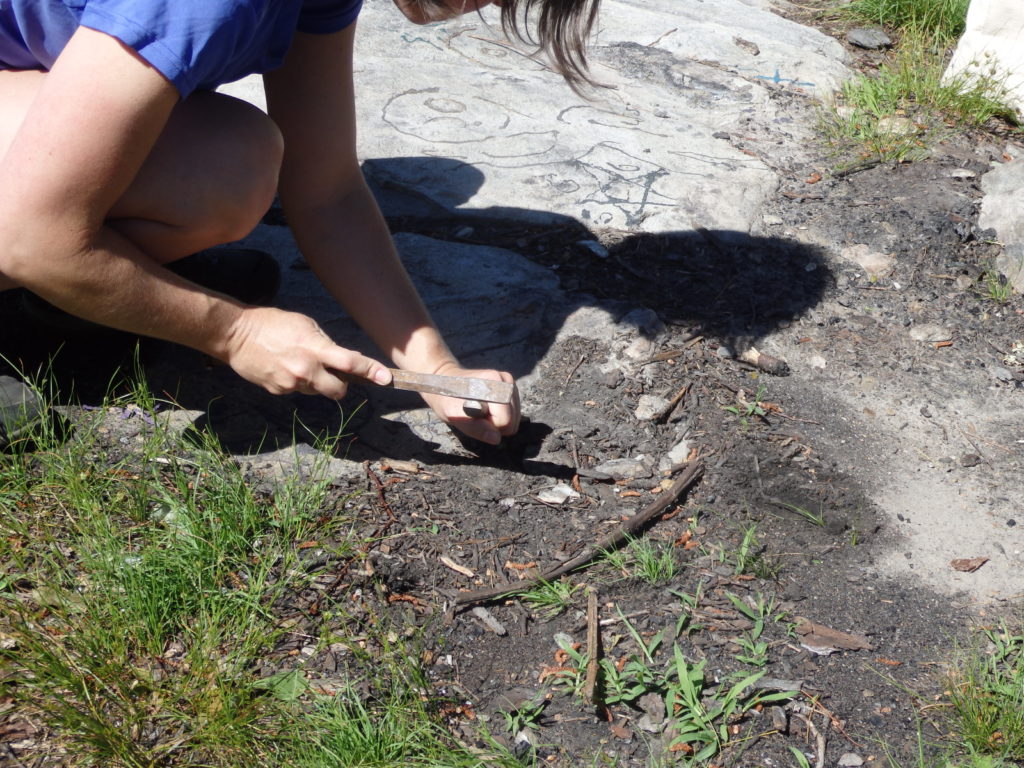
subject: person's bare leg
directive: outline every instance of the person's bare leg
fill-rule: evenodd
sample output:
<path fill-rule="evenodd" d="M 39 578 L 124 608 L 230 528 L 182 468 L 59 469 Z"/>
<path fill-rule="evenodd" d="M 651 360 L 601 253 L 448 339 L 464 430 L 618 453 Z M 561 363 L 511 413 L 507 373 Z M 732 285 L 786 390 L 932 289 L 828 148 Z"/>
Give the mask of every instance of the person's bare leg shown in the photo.
<path fill-rule="evenodd" d="M 156 146 L 131 185 L 110 211 L 108 225 L 153 259 L 164 264 L 212 246 L 239 239 L 251 231 L 269 207 L 275 193 L 283 149 L 280 134 L 271 120 L 253 106 L 221 94 L 198 92 L 178 104 Z M 0 71 L 0 155 L 5 153 L 46 74 L 33 71 Z M 15 282 L 0 273 L 0 291 L 18 286 Z"/>

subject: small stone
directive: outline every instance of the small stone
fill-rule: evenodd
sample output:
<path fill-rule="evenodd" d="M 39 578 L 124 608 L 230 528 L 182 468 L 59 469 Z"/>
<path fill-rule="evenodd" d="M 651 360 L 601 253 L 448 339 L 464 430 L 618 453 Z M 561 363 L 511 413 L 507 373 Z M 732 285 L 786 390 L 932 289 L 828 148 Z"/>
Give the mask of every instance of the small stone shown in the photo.
<path fill-rule="evenodd" d="M 652 310 L 643 307 L 632 310 L 625 315 L 618 321 L 619 325 L 628 327 L 636 330 L 645 336 L 652 337 L 659 335 L 665 331 L 665 325 L 657 314 Z"/>
<path fill-rule="evenodd" d="M 650 477 L 652 472 L 645 462 L 643 454 L 632 458 L 620 458 L 607 461 L 594 467 L 596 471 L 607 475 L 615 480 L 630 480 Z"/>
<path fill-rule="evenodd" d="M 864 764 L 864 759 L 855 753 L 845 753 L 839 757 L 837 765 L 843 768 L 858 768 Z"/>
<path fill-rule="evenodd" d="M 837 116 L 844 120 L 850 120 L 855 116 L 857 111 L 855 107 L 848 105 L 840 105 L 835 108 Z"/>
<path fill-rule="evenodd" d="M 859 27 L 851 29 L 847 33 L 847 41 L 853 45 L 870 50 L 874 50 L 891 47 L 893 43 L 892 40 L 884 30 L 878 27 Z"/>
<path fill-rule="evenodd" d="M 781 706 L 773 706 L 769 708 L 769 712 L 772 722 L 773 728 L 782 733 L 788 732 L 788 717 L 786 712 Z"/>
<path fill-rule="evenodd" d="M 659 726 L 664 722 L 666 715 L 666 709 L 663 698 L 657 694 L 647 693 L 640 697 L 638 704 L 642 711 L 644 711 L 649 718 L 651 723 Z"/>
<path fill-rule="evenodd" d="M 997 256 L 994 263 L 994 268 L 1005 277 L 1014 290 L 1019 293 L 1024 293 L 1024 243 L 1013 243 L 1006 246 L 1002 253 Z"/>
<path fill-rule="evenodd" d="M 651 733 L 660 733 L 664 728 L 664 723 L 655 723 L 649 714 L 644 714 L 637 722 L 637 726 L 642 730 Z"/>
<path fill-rule="evenodd" d="M 567 633 L 561 632 L 556 632 L 553 637 L 555 643 L 558 648 L 565 649 L 571 649 L 575 641 L 572 636 Z"/>
<path fill-rule="evenodd" d="M 968 169 L 958 168 L 949 171 L 947 175 L 948 177 L 956 179 L 972 179 L 977 177 L 977 173 Z"/>
<path fill-rule="evenodd" d="M 469 226 L 463 226 L 458 229 L 454 233 L 457 238 L 461 239 L 465 239 L 473 235 L 475 231 L 473 227 Z"/>
<path fill-rule="evenodd" d="M 665 398 L 653 395 L 641 395 L 634 413 L 636 418 L 641 421 L 651 421 L 666 409 L 671 402 Z"/>
<path fill-rule="evenodd" d="M 884 277 L 891 273 L 895 263 L 895 258 L 891 255 L 871 250 L 867 244 L 858 244 L 841 249 L 841 256 L 847 260 L 860 266 L 870 278 Z"/>
<path fill-rule="evenodd" d="M 812 368 L 819 369 L 824 369 L 828 363 L 823 356 L 819 355 L 813 355 L 808 359 L 808 363 Z"/>
<path fill-rule="evenodd" d="M 638 336 L 629 343 L 622 351 L 621 356 L 629 360 L 636 361 L 642 361 L 650 358 L 654 350 L 654 342 L 650 339 L 642 336 Z"/>
<path fill-rule="evenodd" d="M 599 382 L 609 389 L 615 389 L 623 380 L 624 376 L 621 370 L 617 369 L 612 369 L 602 374 Z"/>
<path fill-rule="evenodd" d="M 736 355 L 735 350 L 730 346 L 726 344 L 722 344 L 717 348 L 716 353 L 720 358 L 727 359 L 733 359 Z"/>
<path fill-rule="evenodd" d="M 878 120 L 877 127 L 879 132 L 883 134 L 889 134 L 897 136 L 904 136 L 918 133 L 919 129 L 913 121 L 907 118 L 898 116 L 886 116 Z"/>
<path fill-rule="evenodd" d="M 974 281 L 969 275 L 960 275 L 955 279 L 955 284 L 958 289 L 962 291 L 966 291 L 973 285 Z"/>
<path fill-rule="evenodd" d="M 994 366 L 990 369 L 995 378 L 1001 381 L 1008 382 L 1014 380 L 1014 374 L 1009 370 L 1001 366 Z"/>
<path fill-rule="evenodd" d="M 689 455 L 691 448 L 689 441 L 684 438 L 666 453 L 659 463 L 659 471 L 668 471 L 673 467 L 685 461 Z"/>
<path fill-rule="evenodd" d="M 909 332 L 910 337 L 914 340 L 929 343 L 937 343 L 951 340 L 952 332 L 948 328 L 932 323 L 923 323 L 912 326 Z"/>
<path fill-rule="evenodd" d="M 972 467 L 976 466 L 982 462 L 981 456 L 972 453 L 963 455 L 960 459 L 960 464 L 964 467 Z"/>
<path fill-rule="evenodd" d="M 556 505 L 562 505 L 566 500 L 579 498 L 580 494 L 575 491 L 572 487 L 566 484 L 559 484 L 551 488 L 545 489 L 536 494 L 536 498 L 545 503 Z"/>
<path fill-rule="evenodd" d="M 606 259 L 609 257 L 609 252 L 605 247 L 595 240 L 581 240 L 575 244 L 584 248 L 585 248 L 599 258 Z"/>
<path fill-rule="evenodd" d="M 773 215 L 764 215 L 762 218 L 763 224 L 766 226 L 781 226 L 785 223 L 781 217 Z"/>
<path fill-rule="evenodd" d="M 1006 525 L 1009 527 L 1015 527 L 1017 524 L 1016 520 L 1011 518 L 1006 521 Z"/>

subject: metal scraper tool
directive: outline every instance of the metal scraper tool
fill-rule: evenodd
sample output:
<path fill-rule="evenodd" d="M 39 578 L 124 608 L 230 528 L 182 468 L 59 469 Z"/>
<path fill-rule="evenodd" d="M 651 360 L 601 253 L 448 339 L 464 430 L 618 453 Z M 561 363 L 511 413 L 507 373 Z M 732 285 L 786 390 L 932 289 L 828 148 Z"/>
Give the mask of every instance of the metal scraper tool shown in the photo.
<path fill-rule="evenodd" d="M 392 386 L 397 389 L 414 391 L 453 397 L 484 403 L 509 404 L 512 400 L 515 387 L 512 383 L 479 378 L 446 376 L 427 374 L 391 369 L 393 377 Z"/>

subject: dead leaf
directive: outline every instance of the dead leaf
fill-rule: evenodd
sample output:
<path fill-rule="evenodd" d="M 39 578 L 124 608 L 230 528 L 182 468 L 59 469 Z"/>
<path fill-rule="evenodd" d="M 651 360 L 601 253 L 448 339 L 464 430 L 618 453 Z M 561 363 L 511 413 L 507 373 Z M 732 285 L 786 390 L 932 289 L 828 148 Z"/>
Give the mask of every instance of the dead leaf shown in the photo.
<path fill-rule="evenodd" d="M 974 558 L 961 558 L 950 561 L 950 566 L 957 571 L 970 573 L 976 571 L 990 560 L 986 557 L 976 557 Z"/>
<path fill-rule="evenodd" d="M 883 657 L 878 657 L 876 660 L 880 663 L 888 666 L 895 667 L 901 666 L 904 662 Z"/>
<path fill-rule="evenodd" d="M 504 567 L 508 569 L 523 571 L 534 568 L 538 565 L 536 561 L 531 561 L 527 563 L 518 563 L 510 561 L 506 561 Z"/>
<path fill-rule="evenodd" d="M 841 650 L 872 650 L 873 646 L 866 637 L 842 632 L 832 629 L 803 617 L 798 617 L 794 630 L 800 637 L 801 645 L 815 653 L 826 655 Z"/>
<path fill-rule="evenodd" d="M 815 172 L 804 181 L 808 184 L 813 184 L 817 183 L 822 180 L 822 176 L 819 172 Z"/>
<path fill-rule="evenodd" d="M 630 740 L 633 734 L 631 730 L 623 725 L 615 724 L 611 724 L 609 727 L 613 735 L 617 738 L 626 741 Z"/>

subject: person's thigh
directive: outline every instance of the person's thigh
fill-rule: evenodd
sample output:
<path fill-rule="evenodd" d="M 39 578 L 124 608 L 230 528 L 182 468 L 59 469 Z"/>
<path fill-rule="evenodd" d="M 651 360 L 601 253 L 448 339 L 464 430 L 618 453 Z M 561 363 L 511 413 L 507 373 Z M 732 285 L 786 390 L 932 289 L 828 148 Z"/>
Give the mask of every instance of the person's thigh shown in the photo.
<path fill-rule="evenodd" d="M 109 212 L 108 223 L 153 259 L 163 262 L 171 261 L 207 247 L 241 238 L 255 226 L 274 198 L 283 149 L 280 133 L 269 118 L 253 106 L 223 94 L 196 92 L 175 107 L 166 127 L 134 181 Z M 5 154 L 44 79 L 46 73 L 34 71 L 0 71 L 0 156 Z M 5 279 L 0 275 L 0 291 L 5 287 Z"/>

